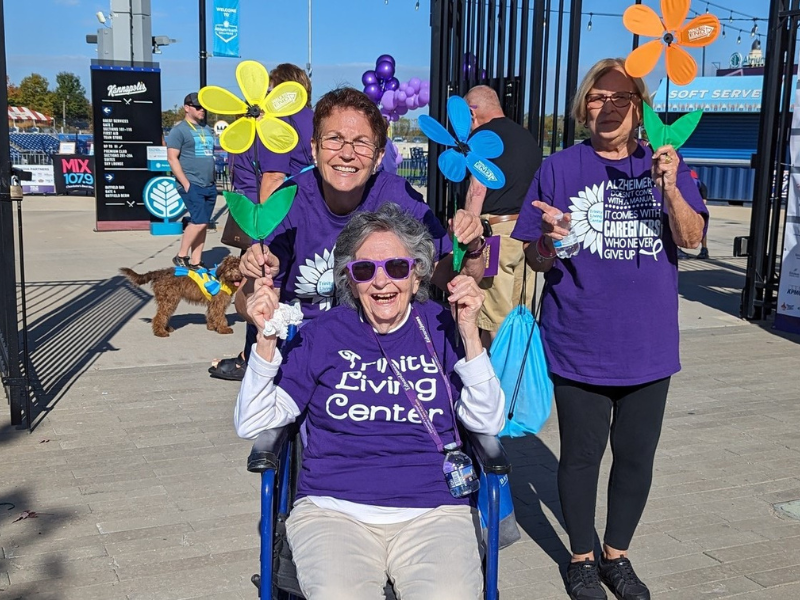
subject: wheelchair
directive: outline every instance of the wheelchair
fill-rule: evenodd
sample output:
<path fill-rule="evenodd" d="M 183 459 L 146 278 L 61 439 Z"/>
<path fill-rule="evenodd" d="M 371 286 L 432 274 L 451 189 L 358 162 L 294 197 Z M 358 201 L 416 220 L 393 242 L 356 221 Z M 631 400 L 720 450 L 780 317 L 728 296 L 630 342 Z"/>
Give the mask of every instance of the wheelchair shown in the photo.
<path fill-rule="evenodd" d="M 258 587 L 260 600 L 302 600 L 285 533 L 285 522 L 293 503 L 302 450 L 296 423 L 281 428 L 266 430 L 256 438 L 247 462 L 247 470 L 261 475 L 260 572 L 250 579 Z M 497 587 L 498 573 L 500 519 L 500 479 L 511 471 L 511 465 L 498 437 L 463 431 L 466 448 L 484 474 L 488 489 L 489 509 L 486 518 L 488 532 L 485 536 L 484 581 L 485 600 L 497 600 L 500 595 Z M 387 600 L 397 600 L 391 585 L 389 582 L 384 591 Z"/>

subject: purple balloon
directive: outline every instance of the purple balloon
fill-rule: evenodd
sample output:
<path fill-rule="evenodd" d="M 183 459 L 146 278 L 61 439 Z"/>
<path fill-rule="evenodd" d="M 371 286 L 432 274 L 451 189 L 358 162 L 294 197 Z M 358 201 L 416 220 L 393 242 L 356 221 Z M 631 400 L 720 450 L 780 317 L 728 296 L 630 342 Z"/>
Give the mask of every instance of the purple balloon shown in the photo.
<path fill-rule="evenodd" d="M 397 103 L 404 103 L 408 95 L 405 90 L 404 91 L 399 90 L 395 92 L 395 99 Z"/>
<path fill-rule="evenodd" d="M 391 78 L 385 82 L 385 86 L 384 86 L 386 90 L 391 90 L 393 91 L 398 89 L 400 85 L 400 83 L 398 79 L 394 77 Z"/>
<path fill-rule="evenodd" d="M 377 77 L 375 71 L 368 70 L 363 73 L 362 78 L 362 85 L 366 86 L 378 83 Z"/>
<path fill-rule="evenodd" d="M 414 77 L 410 79 L 408 83 L 410 88 L 412 88 L 415 93 L 420 91 L 421 85 L 421 81 L 418 77 Z"/>
<path fill-rule="evenodd" d="M 389 62 L 393 65 L 391 66 L 396 66 L 395 58 L 388 54 L 384 54 L 384 55 L 379 56 L 377 60 L 376 61 L 376 66 L 381 62 Z"/>
<path fill-rule="evenodd" d="M 369 84 L 364 89 L 364 93 L 374 102 L 379 102 L 382 96 L 383 92 L 381 88 L 378 84 Z"/>
<path fill-rule="evenodd" d="M 422 107 L 426 106 L 430 101 L 430 92 L 429 88 L 422 88 L 419 93 L 419 106 Z"/>
<path fill-rule="evenodd" d="M 408 111 L 409 110 L 407 106 L 403 103 L 402 104 L 398 104 L 395 109 L 395 113 L 399 115 L 405 115 Z"/>
<path fill-rule="evenodd" d="M 391 113 L 388 117 L 391 122 L 395 122 L 399 120 L 399 118 L 398 114 L 394 113 Z"/>
<path fill-rule="evenodd" d="M 383 108 L 390 111 L 394 109 L 395 105 L 395 91 L 389 90 L 385 91 L 381 99 L 381 104 Z"/>
<path fill-rule="evenodd" d="M 405 104 L 409 109 L 413 109 L 414 108 L 414 104 L 415 96 L 407 96 L 406 101 L 405 99 Z"/>
<path fill-rule="evenodd" d="M 389 79 L 394 76 L 395 68 L 391 62 L 387 61 L 381 61 L 377 66 L 375 71 L 378 77 L 378 78 Z"/>
<path fill-rule="evenodd" d="M 430 81 L 428 80 L 423 80 L 421 83 L 421 89 L 429 89 L 430 87 Z"/>

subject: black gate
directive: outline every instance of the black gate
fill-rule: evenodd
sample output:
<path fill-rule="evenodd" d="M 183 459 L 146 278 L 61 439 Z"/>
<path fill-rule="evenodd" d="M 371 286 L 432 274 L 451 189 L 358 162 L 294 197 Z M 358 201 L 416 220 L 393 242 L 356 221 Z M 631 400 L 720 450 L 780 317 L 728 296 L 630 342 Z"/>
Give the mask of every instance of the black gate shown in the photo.
<path fill-rule="evenodd" d="M 10 408 L 12 426 L 23 422 L 23 408 L 28 387 L 23 378 L 19 340 L 17 301 L 17 281 L 16 277 L 14 213 L 10 195 L 11 165 L 8 124 L 6 119 L 0 125 L 0 376 Z M 6 73 L 4 23 L 2 3 L 0 4 L 0 79 L 6 80 Z M 0 106 L 7 106 L 7 89 L 0 86 Z"/>
<path fill-rule="evenodd" d="M 767 319 L 776 309 L 783 243 L 781 232 L 781 207 L 787 199 L 788 186 L 784 183 L 789 177 L 788 150 L 792 121 L 791 108 L 795 91 L 792 85 L 797 47 L 797 28 L 800 21 L 800 0 L 771 0 L 766 54 L 769 58 L 763 84 L 758 151 L 753 160 L 756 171 L 749 238 L 746 247 L 739 246 L 735 251 L 748 256 L 745 287 L 742 294 L 741 317 L 753 320 Z"/>
<path fill-rule="evenodd" d="M 574 123 L 568 118 L 571 95 L 559 97 L 562 73 L 565 74 L 565 90 L 575 90 L 577 86 L 578 58 L 580 44 L 582 0 L 571 0 L 567 9 L 563 0 L 431 0 L 431 90 L 430 115 L 442 123 L 446 123 L 446 102 L 450 95 L 463 95 L 474 85 L 483 84 L 492 87 L 498 94 L 506 116 L 528 128 L 537 138 L 540 149 L 552 151 L 570 145 L 574 142 Z M 452 214 L 452 197 L 462 186 L 448 184 L 435 167 L 429 170 L 427 202 L 440 218 Z M 443 149 L 432 143 L 429 152 L 429 165 L 435 165 Z M 544 114 L 554 114 L 551 131 L 546 131 Z M 568 43 L 566 66 L 561 64 L 562 48 Z M 548 55 L 556 56 L 555 69 L 548 70 Z M 541 151 L 538 157 L 532 157 L 533 168 L 538 168 L 541 158 Z M 559 127 L 558 114 L 566 115 L 562 131 Z"/>

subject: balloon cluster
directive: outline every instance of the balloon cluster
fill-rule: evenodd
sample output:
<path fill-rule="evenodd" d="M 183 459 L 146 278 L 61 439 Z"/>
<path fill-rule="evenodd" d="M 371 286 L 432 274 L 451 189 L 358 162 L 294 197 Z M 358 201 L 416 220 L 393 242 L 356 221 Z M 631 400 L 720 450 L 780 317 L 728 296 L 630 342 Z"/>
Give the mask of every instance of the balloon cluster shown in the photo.
<path fill-rule="evenodd" d="M 375 69 L 366 71 L 362 74 L 363 91 L 371 100 L 380 105 L 381 113 L 390 121 L 396 121 L 410 110 L 426 106 L 430 100 L 430 83 L 415 77 L 406 82 L 400 82 L 395 76 L 395 60 L 391 55 L 385 54 L 377 58 Z"/>

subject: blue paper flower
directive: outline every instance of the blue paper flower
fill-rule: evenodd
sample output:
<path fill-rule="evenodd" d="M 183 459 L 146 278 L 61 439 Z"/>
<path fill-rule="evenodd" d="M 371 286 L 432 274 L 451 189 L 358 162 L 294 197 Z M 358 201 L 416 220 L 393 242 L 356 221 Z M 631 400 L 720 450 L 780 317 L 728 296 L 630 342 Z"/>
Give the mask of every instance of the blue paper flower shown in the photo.
<path fill-rule="evenodd" d="M 505 177 L 501 170 L 488 159 L 495 158 L 503 153 L 503 143 L 498 135 L 490 131 L 480 131 L 469 137 L 471 119 L 470 110 L 465 100 L 459 96 L 453 96 L 448 99 L 447 108 L 449 121 L 456 135 L 456 139 L 438 122 L 430 116 L 424 115 L 418 118 L 419 127 L 426 136 L 435 142 L 449 147 L 438 159 L 439 168 L 446 179 L 455 182 L 463 181 L 467 167 L 480 183 L 491 189 L 499 189 L 505 185 Z"/>

